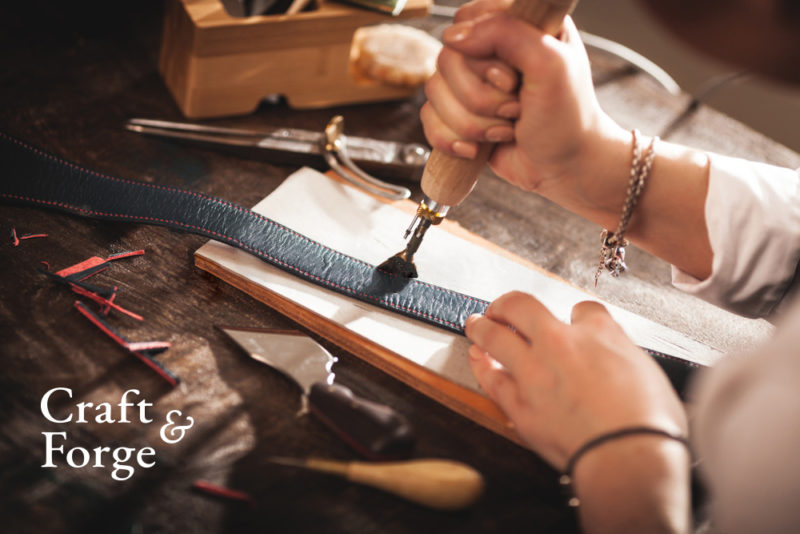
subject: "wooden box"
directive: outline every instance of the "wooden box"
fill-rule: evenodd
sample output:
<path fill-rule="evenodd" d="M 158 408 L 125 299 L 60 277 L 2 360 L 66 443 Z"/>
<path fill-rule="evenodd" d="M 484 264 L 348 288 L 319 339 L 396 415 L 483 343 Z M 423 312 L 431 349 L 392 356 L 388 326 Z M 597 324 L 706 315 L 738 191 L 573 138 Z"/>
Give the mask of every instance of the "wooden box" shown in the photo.
<path fill-rule="evenodd" d="M 428 13 L 431 0 L 408 0 L 406 7 L 397 18 L 377 12 L 323 0 L 317 3 L 317 8 L 294 15 L 273 15 L 242 18 L 230 16 L 219 0 L 167 0 L 159 63 L 159 70 L 185 117 L 198 118 L 252 113 L 266 95 L 281 94 L 291 107 L 299 109 L 317 108 L 355 103 L 407 98 L 415 89 L 387 85 L 356 78 L 350 73 L 351 44 L 355 30 L 362 26 L 424 16 Z"/>

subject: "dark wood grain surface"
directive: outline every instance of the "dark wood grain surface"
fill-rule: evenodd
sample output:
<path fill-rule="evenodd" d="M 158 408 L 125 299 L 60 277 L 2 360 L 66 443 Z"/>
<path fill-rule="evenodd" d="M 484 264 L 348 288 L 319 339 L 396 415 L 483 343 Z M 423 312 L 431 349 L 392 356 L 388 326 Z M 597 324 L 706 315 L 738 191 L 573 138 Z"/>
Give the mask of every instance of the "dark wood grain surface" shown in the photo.
<path fill-rule="evenodd" d="M 554 472 L 535 455 L 453 413 L 338 348 L 322 342 L 339 359 L 336 378 L 362 396 L 383 401 L 408 416 L 418 431 L 417 456 L 459 459 L 479 469 L 486 477 L 487 493 L 476 506 L 462 512 L 436 512 L 333 478 L 268 463 L 270 455 L 356 459 L 355 453 L 316 421 L 298 416 L 299 392 L 291 382 L 244 356 L 214 325 L 297 328 L 292 322 L 193 266 L 192 253 L 206 240 L 162 228 L 95 221 L 43 210 L 2 205 L 0 209 L 0 520 L 3 532 L 520 532 L 574 532 L 577 528 L 572 512 L 564 506 Z M 122 124 L 131 117 L 182 119 L 156 69 L 163 3 L 136 2 L 127 13 L 107 2 L 20 2 L 1 17 L 0 130 L 96 170 L 131 179 L 183 187 L 253 206 L 297 167 L 236 154 L 140 136 L 123 130 Z M 591 287 L 599 229 L 532 195 L 518 195 L 507 184 L 487 174 L 471 197 L 452 216 L 464 226 L 583 287 Z M 722 349 L 737 349 L 769 334 L 765 323 L 735 318 L 670 289 L 668 266 L 641 251 L 630 252 L 631 277 L 599 284 L 599 295 Z M 141 322 L 113 313 L 107 320 L 132 341 L 168 340 L 173 346 L 159 358 L 184 381 L 174 389 L 105 336 L 72 308 L 77 296 L 37 271 L 44 260 L 54 271 L 90 257 L 144 248 L 146 255 L 116 262 L 91 282 L 120 288 L 118 303 L 145 317 Z M 208 122 L 247 127 L 267 125 L 322 129 L 332 114 L 344 114 L 349 132 L 394 140 L 425 142 L 417 115 L 423 95 L 407 101 L 301 112 L 267 103 L 251 116 Z M 672 98 L 644 75 L 631 75 L 624 66 L 600 53 L 591 54 L 602 104 L 623 124 L 656 134 L 686 103 L 686 97 Z M 798 156 L 712 110 L 702 109 L 676 132 L 675 139 L 715 150 L 791 166 L 800 165 Z M 138 471 L 126 482 L 113 481 L 109 467 L 70 469 L 57 454 L 58 468 L 44 469 L 44 432 L 67 432 L 67 447 L 155 447 L 157 466 Z M 55 397 L 54 412 L 59 416 L 74 412 L 74 402 L 118 402 L 122 392 L 133 388 L 154 405 L 148 412 L 153 424 L 50 423 L 39 410 L 42 394 L 55 387 L 71 388 L 74 398 Z M 167 446 L 158 435 L 167 412 L 177 408 L 196 422 L 181 443 Z M 190 487 L 199 478 L 251 493 L 255 506 L 205 496 Z M 11 244 L 11 227 L 19 233 L 48 233 L 48 237 Z M 431 18 L 417 24 L 436 33 L 444 21 Z"/>

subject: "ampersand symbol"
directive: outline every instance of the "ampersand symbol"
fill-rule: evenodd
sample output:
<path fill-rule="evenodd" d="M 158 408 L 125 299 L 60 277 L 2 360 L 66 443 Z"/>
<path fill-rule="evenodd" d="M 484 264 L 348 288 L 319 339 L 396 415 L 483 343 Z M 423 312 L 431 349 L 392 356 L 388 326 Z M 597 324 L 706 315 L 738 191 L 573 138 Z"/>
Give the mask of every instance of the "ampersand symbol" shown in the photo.
<path fill-rule="evenodd" d="M 185 420 L 189 423 L 185 425 L 176 425 L 176 423 L 172 421 L 173 414 L 182 415 L 181 411 L 176 409 L 167 413 L 166 419 L 167 423 L 164 424 L 160 430 L 160 434 L 161 438 L 165 443 L 174 444 L 182 440 L 187 430 L 193 426 L 194 422 L 193 418 L 191 416 L 187 416 Z"/>

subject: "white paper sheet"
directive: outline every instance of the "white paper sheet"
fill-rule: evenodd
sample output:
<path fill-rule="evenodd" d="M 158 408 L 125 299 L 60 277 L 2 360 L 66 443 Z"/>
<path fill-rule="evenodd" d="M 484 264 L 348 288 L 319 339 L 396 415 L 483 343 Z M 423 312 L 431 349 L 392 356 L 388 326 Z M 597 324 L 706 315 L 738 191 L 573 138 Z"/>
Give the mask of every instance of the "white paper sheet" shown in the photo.
<path fill-rule="evenodd" d="M 214 241 L 210 241 L 198 250 L 198 254 L 367 338 L 410 360 L 444 376 L 454 382 L 477 391 L 478 387 L 469 369 L 466 358 L 468 343 L 464 337 L 361 302 L 301 280 L 276 268 L 245 252 Z M 282 185 L 252 209 L 257 212 L 343 253 L 376 265 L 405 247 L 402 232 L 411 220 L 410 214 L 379 201 L 354 188 L 332 180 L 317 171 L 305 168 L 289 176 Z M 554 277 L 526 266 L 433 226 L 428 232 L 415 260 L 422 280 L 490 301 L 511 290 L 521 290 L 535 295 L 559 318 L 566 321 L 574 304 L 583 300 L 599 300 L 588 293 Z M 610 312 L 638 345 L 702 363 L 713 363 L 721 353 L 668 328 L 612 305 L 606 304 Z"/>

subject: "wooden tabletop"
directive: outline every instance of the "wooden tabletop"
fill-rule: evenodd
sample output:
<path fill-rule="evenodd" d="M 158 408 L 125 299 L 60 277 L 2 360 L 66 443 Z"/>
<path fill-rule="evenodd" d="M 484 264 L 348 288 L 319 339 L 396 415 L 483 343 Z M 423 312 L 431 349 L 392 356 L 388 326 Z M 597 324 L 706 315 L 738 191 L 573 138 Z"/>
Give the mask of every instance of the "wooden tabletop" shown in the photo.
<path fill-rule="evenodd" d="M 290 381 L 245 357 L 214 325 L 298 328 L 295 324 L 242 293 L 193 267 L 192 254 L 206 239 L 161 228 L 90 220 L 45 210 L 3 205 L 0 209 L 0 351 L 0 517 L 5 532 L 517 532 L 576 532 L 577 526 L 560 493 L 556 473 L 532 453 L 472 423 L 336 347 L 321 341 L 338 359 L 336 379 L 364 397 L 379 399 L 407 415 L 419 433 L 415 456 L 453 459 L 468 463 L 485 474 L 486 493 L 476 506 L 461 512 L 437 512 L 335 478 L 268 463 L 270 455 L 358 460 L 349 447 L 316 421 L 296 414 L 301 405 L 298 389 Z M 250 206 L 271 192 L 296 166 L 212 149 L 143 137 L 122 129 L 129 117 L 183 119 L 156 70 L 163 8 L 161 2 L 143 2 L 124 15 L 104 2 L 20 2 L 2 17 L 0 129 L 68 159 L 112 175 L 195 190 Z M 452 217 L 468 229 L 583 287 L 591 288 L 597 251 L 598 228 L 533 195 L 519 195 L 507 184 L 488 174 Z M 669 286 L 669 267 L 635 248 L 628 257 L 632 272 L 619 281 L 604 280 L 596 291 L 601 297 L 725 350 L 748 345 L 770 333 L 765 322 L 741 320 L 679 293 Z M 53 272 L 91 257 L 142 249 L 146 254 L 116 262 L 90 282 L 120 288 L 116 303 L 143 316 L 142 322 L 113 313 L 106 320 L 131 341 L 169 341 L 173 346 L 159 357 L 183 382 L 174 389 L 74 310 L 76 295 L 39 272 L 44 260 Z M 218 120 L 212 124 L 252 127 L 271 125 L 321 130 L 333 114 L 344 114 L 349 133 L 401 141 L 425 142 L 418 116 L 422 92 L 406 101 L 303 112 L 267 103 L 251 116 Z M 623 64 L 598 52 L 591 53 L 601 102 L 620 123 L 655 135 L 687 104 L 688 96 L 673 97 L 645 75 L 630 73 Z M 672 138 L 712 150 L 795 167 L 800 166 L 799 156 L 710 109 L 702 108 Z M 65 432 L 65 452 L 75 447 L 154 447 L 156 464 L 121 483 L 111 477 L 112 467 L 72 469 L 56 453 L 57 468 L 45 468 L 45 432 Z M 76 423 L 78 402 L 118 404 L 122 392 L 132 389 L 129 400 L 151 402 L 145 423 L 131 410 L 132 423 Z M 196 422 L 179 444 L 165 445 L 159 434 L 168 412 L 176 408 Z M 202 479 L 248 493 L 253 504 L 209 496 L 192 489 L 193 482 Z M 72 423 L 49 422 L 39 407 L 44 393 L 62 387 L 52 398 L 53 419 L 74 415 Z M 24 240 L 14 248 L 10 235 L 13 226 L 17 234 L 46 233 L 46 238 Z M 419 24 L 436 33 L 444 21 L 430 18 Z"/>

